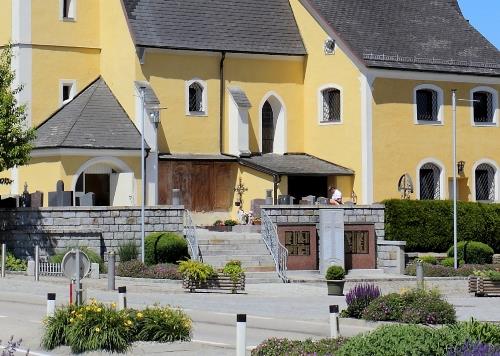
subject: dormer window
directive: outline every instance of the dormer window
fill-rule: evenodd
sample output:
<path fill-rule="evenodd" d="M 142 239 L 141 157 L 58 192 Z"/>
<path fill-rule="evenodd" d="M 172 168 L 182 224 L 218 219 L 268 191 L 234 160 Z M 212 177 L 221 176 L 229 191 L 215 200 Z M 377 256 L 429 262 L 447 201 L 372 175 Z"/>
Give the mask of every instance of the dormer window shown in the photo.
<path fill-rule="evenodd" d="M 61 14 L 61 19 L 64 20 L 74 20 L 76 17 L 76 0 L 60 0 L 60 4 L 61 10 L 60 8 Z"/>
<path fill-rule="evenodd" d="M 441 89 L 432 85 L 422 85 L 415 88 L 414 94 L 415 116 L 415 123 L 420 124 L 442 124 L 442 116 L 443 94 Z"/>
<path fill-rule="evenodd" d="M 478 126 L 485 126 L 492 125 L 496 124 L 497 120 L 496 115 L 498 103 L 498 95 L 497 91 L 491 88 L 487 87 L 479 87 L 471 90 L 472 108 L 472 121 L 473 125 Z"/>
<path fill-rule="evenodd" d="M 207 111 L 207 91 L 205 82 L 198 80 L 193 80 L 186 83 L 186 114 L 192 116 L 202 116 L 206 115 Z"/>

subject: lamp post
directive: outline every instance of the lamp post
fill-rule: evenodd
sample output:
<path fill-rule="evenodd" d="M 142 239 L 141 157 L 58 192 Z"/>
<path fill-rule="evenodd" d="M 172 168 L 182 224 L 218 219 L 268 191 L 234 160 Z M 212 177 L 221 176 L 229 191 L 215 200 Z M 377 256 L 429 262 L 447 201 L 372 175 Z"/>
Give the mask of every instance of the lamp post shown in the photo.
<path fill-rule="evenodd" d="M 145 109 L 145 87 L 141 86 L 140 88 L 141 106 L 141 196 L 141 259 L 142 263 L 146 262 L 145 261 L 145 211 L 145 198 L 146 196 L 145 189 L 145 141 L 144 128 L 145 130 L 145 117 L 144 113 Z"/>

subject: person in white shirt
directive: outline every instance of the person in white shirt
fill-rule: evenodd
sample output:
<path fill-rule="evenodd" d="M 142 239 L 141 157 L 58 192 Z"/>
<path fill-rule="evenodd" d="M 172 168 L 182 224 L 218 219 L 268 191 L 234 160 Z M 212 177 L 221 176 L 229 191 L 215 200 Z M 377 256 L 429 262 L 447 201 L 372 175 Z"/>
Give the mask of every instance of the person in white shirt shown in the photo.
<path fill-rule="evenodd" d="M 331 186 L 329 189 L 329 191 L 331 195 L 330 204 L 335 205 L 339 205 L 343 204 L 342 199 L 342 195 L 341 191 L 336 188 L 335 186 Z"/>

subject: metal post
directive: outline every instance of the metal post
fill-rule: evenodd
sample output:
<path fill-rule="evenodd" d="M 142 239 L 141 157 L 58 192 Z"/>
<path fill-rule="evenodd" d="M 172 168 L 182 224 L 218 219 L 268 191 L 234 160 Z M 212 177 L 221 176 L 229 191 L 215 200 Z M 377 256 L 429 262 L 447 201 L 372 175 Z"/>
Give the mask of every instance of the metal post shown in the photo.
<path fill-rule="evenodd" d="M 458 267 L 457 244 L 457 172 L 456 141 L 456 89 L 452 89 L 452 109 L 453 115 L 452 119 L 453 127 L 452 131 L 453 161 L 452 169 L 453 171 L 453 230 L 454 252 L 454 268 L 457 269 Z"/>
<path fill-rule="evenodd" d="M 76 248 L 75 274 L 75 278 L 76 300 L 76 304 L 77 306 L 81 305 L 82 300 L 81 302 L 80 276 L 80 250 Z"/>
<path fill-rule="evenodd" d="M 124 286 L 120 287 L 118 287 L 118 294 L 119 292 L 118 301 L 118 310 L 123 310 L 127 308 L 126 291 L 126 287 Z"/>
<path fill-rule="evenodd" d="M 246 323 L 247 315 L 245 314 L 237 314 L 236 337 L 236 356 L 245 356 L 246 354 Z"/>
<path fill-rule="evenodd" d="M 2 244 L 2 248 L 1 253 L 2 253 L 1 262 L 1 277 L 4 278 L 5 278 L 6 272 L 6 267 L 5 263 L 6 259 L 6 244 Z"/>
<path fill-rule="evenodd" d="M 115 290 L 115 253 L 112 249 L 108 254 L 108 272 L 107 276 L 108 284 L 108 290 Z"/>
<path fill-rule="evenodd" d="M 329 306 L 330 316 L 330 337 L 335 339 L 339 337 L 340 333 L 339 326 L 339 306 L 337 305 L 331 305 Z"/>
<path fill-rule="evenodd" d="M 56 294 L 54 293 L 48 293 L 47 296 L 47 317 L 50 317 L 54 316 L 55 312 L 56 300 Z"/>
<path fill-rule="evenodd" d="M 145 258 L 145 247 L 144 243 L 145 235 L 145 228 L 144 224 L 145 216 L 145 201 L 146 197 L 145 180 L 145 137 L 144 133 L 145 127 L 145 119 L 144 115 L 145 107 L 145 94 L 144 87 L 140 87 L 141 105 L 141 189 L 142 193 L 141 202 L 141 260 L 144 264 Z"/>
<path fill-rule="evenodd" d="M 39 247 L 37 244 L 35 247 L 35 281 L 39 281 Z"/>
<path fill-rule="evenodd" d="M 419 259 L 416 263 L 416 271 L 417 287 L 423 289 L 424 287 L 424 277 L 423 262 L 420 260 Z"/>

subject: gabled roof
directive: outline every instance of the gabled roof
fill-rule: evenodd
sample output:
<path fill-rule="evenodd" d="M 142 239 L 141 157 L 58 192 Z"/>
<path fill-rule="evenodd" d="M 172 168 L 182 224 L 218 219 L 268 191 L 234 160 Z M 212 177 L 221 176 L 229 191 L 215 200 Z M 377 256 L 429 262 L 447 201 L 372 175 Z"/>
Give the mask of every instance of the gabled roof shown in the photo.
<path fill-rule="evenodd" d="M 95 149 L 115 149 L 136 150 L 141 148 L 141 135 L 126 113 L 112 93 L 110 89 L 102 78 L 98 78 L 80 93 L 70 102 L 65 105 L 37 128 L 37 137 L 34 143 L 35 149 L 48 148 L 72 148 Z"/>
<path fill-rule="evenodd" d="M 461 73 L 500 76 L 500 52 L 472 26 L 462 15 L 457 0 L 301 0 L 307 7 L 311 7 L 351 49 L 357 57 L 370 67 L 389 68 L 412 70 Z"/>
<path fill-rule="evenodd" d="M 196 50 L 289 55 L 305 55 L 306 53 L 293 13 L 288 0 L 123 0 L 128 18 L 135 40 L 136 47 L 145 47 Z"/>

